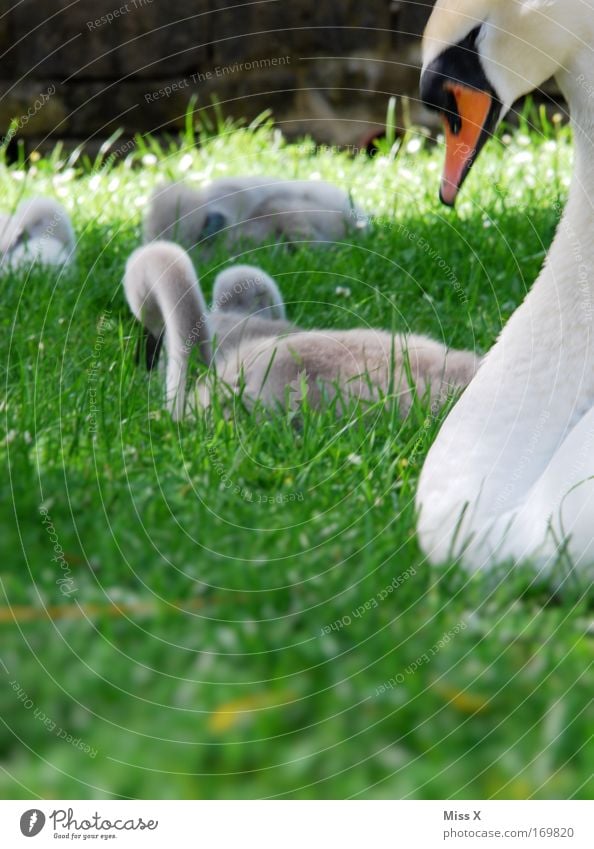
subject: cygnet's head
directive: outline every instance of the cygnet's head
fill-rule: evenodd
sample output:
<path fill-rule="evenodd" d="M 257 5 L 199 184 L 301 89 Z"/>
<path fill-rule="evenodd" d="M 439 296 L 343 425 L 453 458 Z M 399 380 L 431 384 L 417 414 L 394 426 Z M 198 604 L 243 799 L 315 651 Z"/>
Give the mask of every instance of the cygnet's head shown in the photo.
<path fill-rule="evenodd" d="M 174 241 L 189 249 L 208 240 L 227 227 L 228 221 L 223 211 L 207 204 L 207 199 L 203 192 L 177 182 L 161 186 L 154 190 L 143 225 L 144 241 L 149 242 L 164 239 Z"/>
<path fill-rule="evenodd" d="M 37 197 L 21 201 L 15 212 L 0 230 L 0 251 L 5 252 L 9 251 L 24 240 L 41 240 L 45 239 L 58 241 L 68 252 L 73 251 L 75 246 L 75 235 L 68 214 L 62 205 L 51 198 Z"/>
<path fill-rule="evenodd" d="M 213 291 L 213 311 L 225 311 L 256 315 L 261 318 L 276 320 L 282 320 L 286 319 L 285 306 L 279 289 L 274 279 L 261 269 L 253 266 L 245 265 L 234 265 L 219 273 L 216 278 Z"/>

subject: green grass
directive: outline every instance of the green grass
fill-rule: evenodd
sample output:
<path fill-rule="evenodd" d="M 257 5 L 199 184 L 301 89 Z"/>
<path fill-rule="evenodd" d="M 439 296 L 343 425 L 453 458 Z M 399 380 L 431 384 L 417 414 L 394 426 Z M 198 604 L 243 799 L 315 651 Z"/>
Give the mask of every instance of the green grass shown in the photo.
<path fill-rule="evenodd" d="M 174 425 L 160 409 L 159 383 L 134 367 L 133 349 L 137 332 L 121 293 L 124 260 L 139 241 L 141 211 L 152 186 L 164 175 L 192 179 L 261 172 L 303 178 L 317 175 L 345 186 L 376 219 L 371 232 L 324 251 L 255 246 L 240 257 L 277 276 L 292 319 L 306 327 L 350 327 L 363 324 L 429 333 L 449 344 L 487 350 L 537 274 L 566 196 L 572 155 L 568 130 L 525 126 L 512 138 L 491 143 L 469 178 L 456 213 L 446 210 L 436 199 L 442 152 L 411 132 L 394 161 L 381 153 L 374 160 L 284 142 L 268 127 L 229 131 L 162 150 L 150 139 L 142 152 L 105 165 L 55 156 L 32 165 L 0 166 L 0 189 L 7 208 L 23 194 L 54 194 L 70 209 L 80 242 L 77 270 L 59 274 L 39 270 L 3 278 L 1 340 L 6 392 L 1 418 L 4 467 L 0 567 L 3 597 L 0 624 L 0 792 L 2 796 L 191 798 L 252 797 L 590 797 L 594 791 L 591 694 L 592 594 L 573 580 L 537 581 L 526 567 L 473 576 L 424 564 L 415 535 L 414 494 L 423 458 L 439 426 L 420 405 L 404 423 L 385 408 L 336 420 L 328 413 L 307 414 L 298 430 L 281 414 L 259 421 L 240 410 L 229 420 L 214 411 L 197 422 Z M 220 246 L 209 256 L 195 256 L 206 293 L 227 257 Z M 91 427 L 90 388 L 96 392 L 95 427 Z M 54 560 L 56 539 L 67 560 Z"/>

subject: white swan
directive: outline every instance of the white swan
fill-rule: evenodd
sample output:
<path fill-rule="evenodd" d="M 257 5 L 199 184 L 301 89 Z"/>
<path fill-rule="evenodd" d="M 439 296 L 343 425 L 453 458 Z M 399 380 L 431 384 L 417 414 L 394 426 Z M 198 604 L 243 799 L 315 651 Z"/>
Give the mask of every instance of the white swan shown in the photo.
<path fill-rule="evenodd" d="M 214 359 L 218 381 L 234 394 L 241 392 L 244 399 L 250 405 L 260 400 L 265 406 L 296 405 L 306 393 L 310 406 L 319 407 L 338 394 L 373 401 L 389 390 L 397 394 L 401 413 L 407 413 L 416 394 L 430 396 L 434 403 L 443 403 L 451 391 L 467 385 L 477 369 L 478 358 L 470 352 L 450 350 L 428 338 L 369 329 L 344 331 L 320 330 L 300 331 L 286 321 L 260 317 L 253 313 L 254 306 L 244 299 L 245 312 L 218 310 L 208 313 L 191 260 L 181 247 L 169 242 L 157 242 L 134 251 L 126 266 L 124 288 L 131 310 L 153 338 L 150 352 L 159 351 L 156 341 L 164 335 L 167 355 L 166 397 L 168 407 L 175 419 L 182 418 L 185 408 L 187 371 L 192 347 L 199 344 L 202 358 L 207 363 Z M 201 379 L 193 397 L 193 406 L 206 406 L 210 399 L 210 387 Z M 233 273 L 239 282 L 245 281 L 245 266 L 225 271 L 224 286 L 219 285 L 219 291 L 230 285 L 233 292 Z M 269 298 L 274 299 L 280 294 L 276 286 Z M 256 268 L 260 281 L 269 277 Z"/>
<path fill-rule="evenodd" d="M 425 462 L 418 488 L 419 531 L 422 547 L 432 561 L 443 562 L 455 556 L 474 571 L 510 558 L 515 562 L 529 558 L 539 569 L 548 569 L 563 550 L 578 570 L 594 563 L 594 5 L 592 0 L 438 0 L 425 33 L 421 91 L 424 101 L 444 114 L 447 150 L 441 196 L 450 205 L 483 143 L 513 102 L 554 74 L 570 105 L 575 143 L 575 169 L 567 206 L 543 270 L 523 304 L 514 313 L 464 394 L 447 418 Z"/>
<path fill-rule="evenodd" d="M 220 234 L 229 246 L 244 239 L 261 242 L 273 236 L 291 241 L 330 242 L 344 238 L 350 230 L 366 227 L 365 216 L 351 201 L 347 193 L 335 186 L 322 181 L 284 180 L 267 176 L 220 179 L 199 190 L 182 183 L 171 183 L 157 188 L 152 195 L 144 222 L 144 242 L 165 239 L 175 241 L 188 248 L 203 242 L 207 247 L 211 237 Z"/>
<path fill-rule="evenodd" d="M 13 269 L 29 267 L 36 262 L 44 265 L 65 266 L 73 262 L 75 257 L 75 236 L 68 214 L 62 205 L 50 198 L 34 197 L 21 202 L 12 216 L 2 216 L 0 223 L 0 253 L 2 257 L 2 265 Z"/>

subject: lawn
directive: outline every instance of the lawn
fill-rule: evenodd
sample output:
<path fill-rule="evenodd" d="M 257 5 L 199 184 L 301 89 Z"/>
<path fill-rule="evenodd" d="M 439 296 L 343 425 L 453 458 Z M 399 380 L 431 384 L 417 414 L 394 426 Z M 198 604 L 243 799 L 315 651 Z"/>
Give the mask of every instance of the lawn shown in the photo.
<path fill-rule="evenodd" d="M 0 445 L 4 464 L 0 567 L 0 794 L 5 797 L 282 798 L 582 798 L 594 794 L 592 684 L 594 594 L 560 564 L 552 579 L 536 579 L 526 565 L 469 577 L 455 566 L 436 568 L 425 563 L 415 536 L 414 494 L 422 461 L 440 423 L 421 402 L 403 422 L 392 408 L 355 411 L 341 419 L 306 411 L 300 428 L 280 413 L 257 419 L 241 409 L 227 419 L 218 411 L 176 426 L 160 408 L 159 381 L 135 368 L 136 329 L 120 285 L 126 258 L 139 242 L 141 216 L 150 190 L 164 175 L 194 181 L 245 173 L 328 179 L 344 186 L 373 217 L 373 228 L 325 251 L 269 245 L 245 249 L 240 260 L 261 266 L 278 279 L 292 319 L 305 328 L 374 326 L 429 333 L 449 344 L 486 351 L 538 273 L 565 200 L 571 166 L 570 130 L 526 120 L 518 132 L 492 142 L 469 177 L 456 212 L 440 206 L 437 195 L 443 149 L 411 130 L 395 158 L 386 149 L 373 159 L 284 141 L 268 124 L 243 130 L 228 126 L 163 147 L 148 139 L 143 149 L 95 161 L 63 155 L 0 166 L 0 190 L 7 209 L 23 195 L 52 194 L 70 210 L 80 243 L 76 270 L 3 275 L 1 362 L 4 368 Z M 206 294 L 229 257 L 221 246 L 194 254 Z"/>

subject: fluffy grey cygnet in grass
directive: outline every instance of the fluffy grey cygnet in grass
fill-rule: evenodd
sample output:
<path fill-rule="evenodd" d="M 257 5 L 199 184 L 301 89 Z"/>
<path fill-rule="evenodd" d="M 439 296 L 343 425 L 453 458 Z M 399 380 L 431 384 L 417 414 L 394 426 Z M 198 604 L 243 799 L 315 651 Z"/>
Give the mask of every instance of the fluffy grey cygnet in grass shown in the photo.
<path fill-rule="evenodd" d="M 144 223 L 144 242 L 162 239 L 175 241 L 187 248 L 200 244 L 207 247 L 212 236 L 221 236 L 229 246 L 244 240 L 262 242 L 271 238 L 318 243 L 331 242 L 345 238 L 352 231 L 366 228 L 367 221 L 363 213 L 354 205 L 346 192 L 334 185 L 320 181 L 283 180 L 266 176 L 220 179 L 201 189 L 195 189 L 183 183 L 171 183 L 157 188 L 152 194 Z"/>
<path fill-rule="evenodd" d="M 466 385 L 475 374 L 479 360 L 472 352 L 451 350 L 427 337 L 413 334 L 390 334 L 380 330 L 360 329 L 345 331 L 303 331 L 285 322 L 285 328 L 272 328 L 268 339 L 255 339 L 267 336 L 265 326 L 242 335 L 234 332 L 217 359 L 217 372 L 220 380 L 238 391 L 241 386 L 247 399 L 259 398 L 267 406 L 279 401 L 299 402 L 305 388 L 309 403 L 317 406 L 337 393 L 370 401 L 391 389 L 398 394 L 401 413 L 408 412 L 415 392 L 423 396 L 428 391 L 432 402 L 443 403 L 451 391 Z M 254 314 L 279 321 L 285 318 L 285 305 L 276 283 L 268 274 L 253 266 L 235 265 L 219 274 L 214 285 L 212 319 L 225 309 L 237 318 L 239 313 Z"/>
<path fill-rule="evenodd" d="M 166 348 L 166 405 L 176 420 L 182 417 L 185 405 L 187 372 L 191 350 L 197 345 L 203 363 L 222 362 L 228 352 L 237 349 L 240 344 L 268 339 L 294 330 L 290 322 L 270 316 L 284 313 L 284 305 L 275 281 L 259 269 L 246 266 L 236 266 L 225 270 L 215 279 L 215 290 L 219 298 L 212 312 L 208 311 L 191 259 L 181 247 L 171 242 L 159 241 L 136 250 L 128 260 L 124 278 L 124 290 L 132 312 L 145 328 L 146 342 L 146 364 L 149 371 L 157 364 L 163 340 Z"/>
<path fill-rule="evenodd" d="M 429 397 L 433 408 L 444 403 L 452 392 L 466 386 L 475 374 L 480 361 L 472 352 L 449 349 L 428 337 L 414 334 L 395 334 L 373 329 L 297 331 L 275 339 L 250 340 L 231 350 L 217 369 L 218 379 L 235 393 L 240 392 L 249 405 L 258 400 L 268 407 L 279 403 L 294 408 L 305 400 L 314 409 L 337 400 L 337 413 L 342 411 L 346 403 L 354 399 L 365 402 L 374 402 L 391 393 L 397 396 L 400 413 L 404 416 L 409 412 L 415 396 Z"/>
<path fill-rule="evenodd" d="M 388 393 L 396 394 L 402 415 L 407 413 L 416 394 L 430 397 L 432 402 L 442 403 L 452 391 L 466 386 L 478 368 L 479 360 L 472 352 L 451 350 L 425 336 L 389 333 L 381 330 L 361 329 L 343 331 L 325 330 L 299 331 L 287 322 L 219 308 L 208 314 L 192 262 L 181 248 L 170 243 L 160 242 L 138 249 L 128 262 L 124 284 L 128 301 L 134 313 L 155 339 L 164 335 L 168 358 L 167 373 L 167 404 L 176 420 L 182 416 L 185 408 L 187 367 L 192 347 L 199 344 L 202 358 L 207 364 L 213 360 L 212 339 L 221 336 L 214 358 L 218 384 L 227 387 L 233 396 L 240 393 L 244 402 L 251 406 L 259 401 L 267 407 L 283 406 L 292 408 L 305 400 L 313 407 L 320 407 L 339 396 L 337 411 L 350 399 L 373 402 Z M 194 406 L 206 406 L 210 400 L 209 379 L 200 379 L 193 394 Z M 228 269 L 218 292 L 233 290 L 233 269 Z M 245 281 L 245 269 L 239 265 L 235 281 Z"/>
<path fill-rule="evenodd" d="M 259 339 L 272 338 L 296 331 L 296 327 L 286 320 L 285 304 L 276 282 L 268 274 L 258 267 L 245 265 L 233 265 L 218 274 L 214 282 L 212 309 L 210 316 L 210 325 L 213 336 L 217 369 L 229 352 L 233 352 L 238 346 Z"/>
<path fill-rule="evenodd" d="M 157 242 L 149 246 L 138 248 L 127 261 L 124 279 L 124 288 L 129 307 L 147 331 L 147 368 L 153 368 L 159 356 L 161 344 L 164 339 L 167 358 L 166 375 L 166 404 L 174 419 L 181 419 L 184 415 L 187 373 L 191 348 L 197 345 L 204 363 L 210 364 L 212 356 L 211 335 L 206 305 L 191 260 L 184 250 L 178 246 L 167 242 Z"/>
<path fill-rule="evenodd" d="M 30 267 L 34 262 L 45 265 L 64 266 L 72 263 L 75 257 L 75 236 L 68 214 L 62 205 L 50 198 L 34 197 L 21 202 L 12 216 L 3 215 L 0 221 L 0 251 L 2 265 L 12 268 Z"/>
<path fill-rule="evenodd" d="M 276 320 L 285 320 L 286 316 L 285 304 L 279 289 L 274 279 L 260 268 L 248 265 L 233 265 L 218 274 L 215 280 L 213 292 L 212 310 L 219 312 L 226 311 L 253 314 L 257 315 L 261 318 Z"/>

